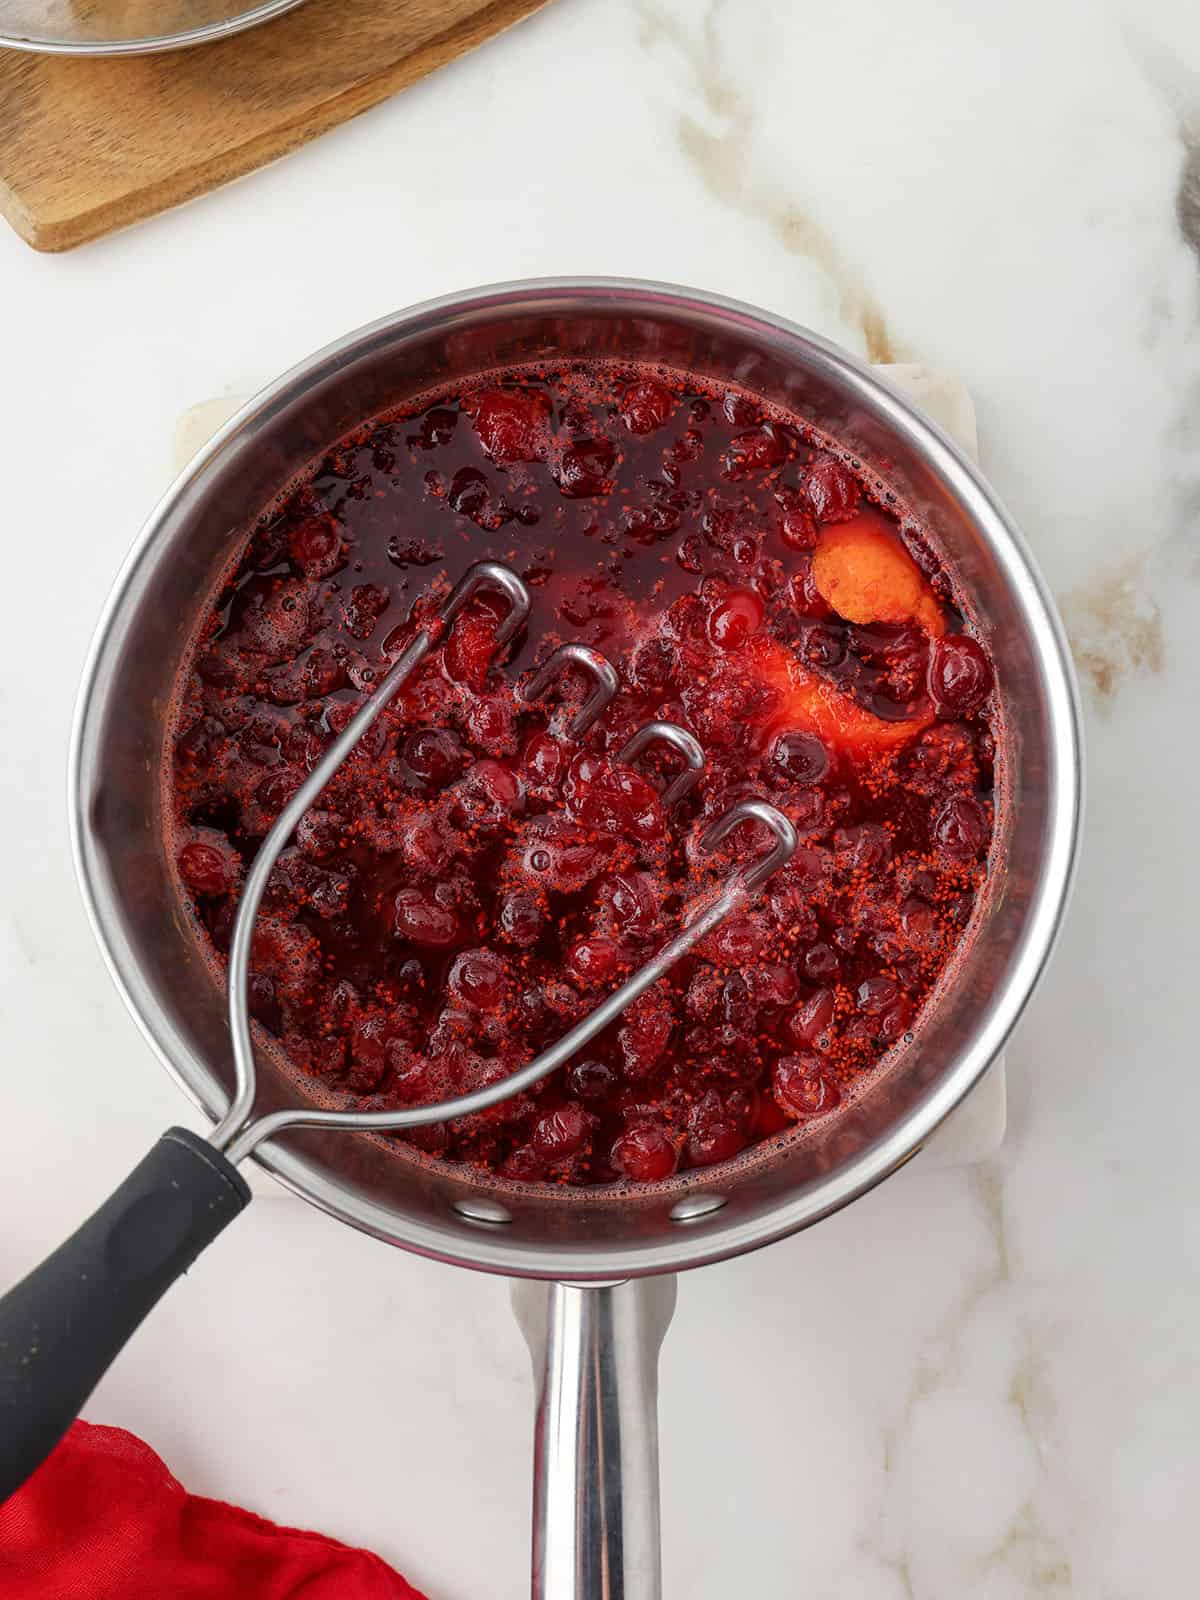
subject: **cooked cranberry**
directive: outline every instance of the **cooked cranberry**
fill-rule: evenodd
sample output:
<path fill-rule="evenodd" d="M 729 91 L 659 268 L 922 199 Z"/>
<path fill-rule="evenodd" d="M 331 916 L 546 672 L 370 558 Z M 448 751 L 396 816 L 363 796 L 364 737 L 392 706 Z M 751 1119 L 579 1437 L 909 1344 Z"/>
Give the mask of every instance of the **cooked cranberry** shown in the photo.
<path fill-rule="evenodd" d="M 660 993 L 652 990 L 638 999 L 625 1013 L 625 1019 L 618 1032 L 618 1043 L 621 1053 L 626 1077 L 632 1081 L 643 1079 L 653 1071 L 665 1052 L 673 1029 L 673 1019 L 669 1003 Z"/>
<path fill-rule="evenodd" d="M 347 629 L 356 639 L 365 640 L 373 633 L 379 618 L 388 607 L 391 597 L 388 590 L 377 584 L 363 584 L 354 587 L 344 608 Z"/>
<path fill-rule="evenodd" d="M 454 511 L 471 519 L 479 527 L 493 531 L 511 519 L 511 509 L 493 499 L 488 477 L 476 468 L 462 467 L 455 473 L 445 494 L 447 502 Z"/>
<path fill-rule="evenodd" d="M 833 1022 L 835 1011 L 835 993 L 827 987 L 817 990 L 791 1012 L 787 1020 L 787 1032 L 793 1043 L 801 1047 L 809 1047 L 819 1044 L 827 1034 Z"/>
<path fill-rule="evenodd" d="M 809 512 L 799 509 L 789 509 L 784 513 L 781 524 L 781 532 L 784 543 L 794 549 L 808 550 L 817 546 L 819 535 L 815 521 Z"/>
<path fill-rule="evenodd" d="M 847 631 L 840 625 L 818 621 L 809 623 L 800 632 L 797 642 L 797 648 L 803 659 L 815 666 L 827 668 L 835 667 L 845 660 L 847 652 Z"/>
<path fill-rule="evenodd" d="M 575 1102 L 569 1102 L 539 1118 L 533 1129 L 532 1142 L 536 1150 L 548 1161 L 558 1161 L 577 1153 L 587 1142 L 589 1130 L 589 1118 L 582 1106 Z"/>
<path fill-rule="evenodd" d="M 633 656 L 629 676 L 632 687 L 643 693 L 653 693 L 669 686 L 674 676 L 679 660 L 677 649 L 669 640 L 659 637 L 647 641 L 639 646 Z"/>
<path fill-rule="evenodd" d="M 251 1017 L 273 1033 L 279 1034 L 282 1028 L 282 1011 L 274 982 L 266 975 L 251 973 L 248 983 L 248 1005 Z"/>
<path fill-rule="evenodd" d="M 969 728 L 961 724 L 945 724 L 926 729 L 907 756 L 907 778 L 918 794 L 932 795 L 948 787 L 971 788 L 978 776 L 973 739 Z"/>
<path fill-rule="evenodd" d="M 878 975 L 863 981 L 858 987 L 855 998 L 858 1007 L 864 1014 L 874 1016 L 881 1013 L 896 1001 L 899 996 L 899 987 L 895 980 L 885 975 Z"/>
<path fill-rule="evenodd" d="M 952 716 L 965 716 L 978 709 L 990 691 L 992 680 L 991 667 L 981 646 L 971 637 L 959 633 L 935 641 L 929 667 L 929 686 L 940 712 Z"/>
<path fill-rule="evenodd" d="M 226 894 L 234 888 L 240 876 L 240 861 L 232 846 L 221 836 L 213 833 L 206 837 L 194 839 L 179 850 L 178 865 L 184 881 L 194 895 L 211 897 Z"/>
<path fill-rule="evenodd" d="M 734 436 L 722 458 L 721 468 L 724 476 L 732 480 L 739 480 L 754 472 L 767 471 L 786 460 L 788 447 L 772 423 L 763 423 L 757 428 Z"/>
<path fill-rule="evenodd" d="M 707 1091 L 690 1111 L 688 1119 L 687 1155 L 689 1163 L 694 1166 L 709 1165 L 730 1159 L 742 1150 L 748 1141 L 742 1120 L 725 1105 L 715 1091 Z"/>
<path fill-rule="evenodd" d="M 603 880 L 597 890 L 597 902 L 603 913 L 607 914 L 615 928 L 634 937 L 642 936 L 650 932 L 657 923 L 660 897 L 654 877 L 648 873 L 631 871 L 612 874 Z"/>
<path fill-rule="evenodd" d="M 341 538 L 337 525 L 328 514 L 310 517 L 292 528 L 288 537 L 289 552 L 293 561 L 306 577 L 316 579 L 327 577 L 337 569 L 341 559 Z"/>
<path fill-rule="evenodd" d="M 546 917 L 537 900 L 530 894 L 515 893 L 507 896 L 501 902 L 497 919 L 500 935 L 521 949 L 536 944 L 546 926 Z"/>
<path fill-rule="evenodd" d="M 709 617 L 707 629 L 709 640 L 720 649 L 728 651 L 737 649 L 760 628 L 764 615 L 763 603 L 753 590 L 736 589 L 730 592 L 727 598 L 713 609 Z"/>
<path fill-rule="evenodd" d="M 569 748 L 546 732 L 536 732 L 530 736 L 523 753 L 523 763 L 530 789 L 545 800 L 553 797 L 565 774 L 569 758 Z"/>
<path fill-rule="evenodd" d="M 829 771 L 830 761 L 826 748 L 819 738 L 813 734 L 796 731 L 780 735 L 773 743 L 770 754 L 770 765 L 776 778 L 801 786 L 815 785 L 821 781 Z"/>
<path fill-rule="evenodd" d="M 891 837 L 882 825 L 875 823 L 863 823 L 835 830 L 833 838 L 835 866 L 845 872 L 874 873 L 887 864 L 892 854 Z"/>
<path fill-rule="evenodd" d="M 301 671 L 301 675 L 305 697 L 311 699 L 320 698 L 332 693 L 346 683 L 346 674 L 344 665 L 334 652 L 315 644 L 308 654 Z"/>
<path fill-rule="evenodd" d="M 934 819 L 932 833 L 936 850 L 942 858 L 955 862 L 966 862 L 977 858 L 986 848 L 988 837 L 988 821 L 981 805 L 969 795 L 954 795 L 944 803 Z"/>
<path fill-rule="evenodd" d="M 450 990 L 462 1003 L 479 1010 L 495 1010 L 502 1004 L 506 989 L 506 972 L 503 960 L 488 950 L 463 951 L 457 956 L 450 970 L 447 982 Z"/>
<path fill-rule="evenodd" d="M 836 1084 L 829 1075 L 823 1058 L 814 1052 L 804 1052 L 780 1058 L 772 1071 L 772 1089 L 776 1100 L 783 1110 L 799 1120 L 806 1120 L 829 1112 L 840 1102 L 840 1094 Z"/>
<path fill-rule="evenodd" d="M 837 955 L 830 945 L 824 942 L 815 943 L 803 954 L 802 965 L 805 976 L 815 983 L 824 983 L 836 977 L 840 970 L 840 962 Z"/>
<path fill-rule="evenodd" d="M 748 976 L 755 1001 L 758 1005 L 779 1006 L 789 1006 L 796 1000 L 799 990 L 799 982 L 792 967 L 778 963 L 771 963 L 752 968 Z"/>
<path fill-rule="evenodd" d="M 694 974 L 689 985 L 686 1000 L 686 1008 L 690 1016 L 704 1020 L 712 1014 L 721 996 L 724 983 L 723 975 L 715 968 L 705 965 Z"/>
<path fill-rule="evenodd" d="M 426 891 L 415 888 L 406 888 L 397 892 L 394 903 L 394 919 L 395 931 L 401 938 L 420 946 L 435 949 L 447 949 L 461 942 L 462 930 L 458 916 L 452 911 L 440 906 Z"/>
<path fill-rule="evenodd" d="M 567 976 L 583 987 L 589 988 L 610 982 L 628 965 L 624 950 L 615 940 L 594 936 L 579 941 L 569 949 L 566 959 Z"/>
<path fill-rule="evenodd" d="M 545 396 L 536 390 L 512 388 L 497 388 L 484 391 L 474 403 L 473 424 L 485 450 L 496 462 L 536 461 L 544 458 L 548 448 L 550 406 Z"/>
<path fill-rule="evenodd" d="M 610 475 L 615 459 L 614 445 L 606 439 L 584 440 L 568 447 L 563 453 L 558 472 L 559 489 L 563 495 L 574 498 L 594 497 L 609 493 L 613 486 Z"/>
<path fill-rule="evenodd" d="M 610 1100 L 620 1083 L 614 1070 L 602 1060 L 586 1059 L 574 1064 L 567 1073 L 567 1085 L 572 1095 L 590 1104 L 597 1104 Z"/>
<path fill-rule="evenodd" d="M 670 415 L 674 407 L 674 397 L 665 386 L 651 379 L 641 379 L 629 385 L 622 393 L 619 405 L 619 413 L 628 430 L 635 434 L 648 434 L 662 426 Z"/>
<path fill-rule="evenodd" d="M 385 1046 L 385 1060 L 395 1094 L 402 1103 L 417 1104 L 430 1102 L 436 1093 L 432 1063 L 403 1039 L 391 1038 Z"/>
<path fill-rule="evenodd" d="M 609 860 L 609 849 L 589 833 L 572 824 L 566 817 L 551 817 L 536 820 L 535 829 L 530 831 L 520 852 L 519 861 L 521 873 L 530 884 L 561 892 L 576 892 L 601 874 Z"/>
<path fill-rule="evenodd" d="M 675 1144 L 661 1123 L 644 1119 L 636 1123 L 620 1136 L 613 1145 L 610 1158 L 613 1168 L 619 1173 L 638 1182 L 650 1183 L 663 1180 L 671 1176 L 676 1169 L 678 1156 Z"/>
<path fill-rule="evenodd" d="M 859 484 L 847 466 L 831 455 L 823 454 L 814 458 L 805 475 L 803 491 L 808 508 L 821 523 L 828 523 L 845 520 L 855 513 L 860 499 Z"/>
<path fill-rule="evenodd" d="M 508 766 L 501 762 L 489 759 L 477 760 L 465 779 L 465 787 L 469 793 L 480 798 L 497 813 L 516 814 L 523 808 L 524 790 L 518 778 Z"/>
<path fill-rule="evenodd" d="M 662 836 L 664 821 L 658 795 L 652 784 L 631 768 L 623 765 L 613 765 L 603 758 L 581 752 L 571 763 L 563 789 L 571 813 L 586 827 L 617 833 L 627 833 L 648 841 Z"/>
<path fill-rule="evenodd" d="M 912 1009 L 910 1003 L 903 997 L 881 1010 L 876 1019 L 875 1037 L 885 1043 L 893 1043 L 904 1035 L 911 1025 L 912 1019 Z"/>
<path fill-rule="evenodd" d="M 544 1175 L 546 1163 L 541 1155 L 529 1144 L 515 1146 L 504 1160 L 500 1168 L 501 1175 L 515 1182 L 526 1183 L 535 1182 Z"/>
<path fill-rule="evenodd" d="M 296 830 L 296 843 L 304 854 L 314 860 L 326 860 L 341 848 L 344 819 L 329 810 L 310 809 L 301 818 Z"/>
<path fill-rule="evenodd" d="M 406 568 L 410 566 L 423 567 L 433 564 L 444 559 L 444 551 L 424 538 L 405 538 L 394 534 L 387 543 L 386 551 L 388 559 L 396 566 Z"/>
<path fill-rule="evenodd" d="M 476 693 L 482 692 L 495 648 L 495 621 L 489 614 L 469 613 L 458 618 L 453 626 L 443 654 L 446 673 L 452 680 L 465 684 Z"/>
<path fill-rule="evenodd" d="M 424 782 L 436 787 L 443 787 L 453 782 L 460 774 L 464 760 L 464 751 L 460 740 L 451 730 L 442 728 L 426 728 L 412 734 L 406 740 L 403 749 L 403 758 L 415 775 Z"/>

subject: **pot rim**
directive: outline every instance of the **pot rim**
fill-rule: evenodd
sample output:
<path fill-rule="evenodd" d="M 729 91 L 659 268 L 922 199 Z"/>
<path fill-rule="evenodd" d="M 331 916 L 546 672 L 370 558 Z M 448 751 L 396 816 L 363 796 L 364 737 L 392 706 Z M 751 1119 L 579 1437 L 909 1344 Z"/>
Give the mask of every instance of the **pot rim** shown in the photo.
<path fill-rule="evenodd" d="M 71 731 L 68 779 L 71 848 L 85 909 L 113 981 L 144 1038 L 185 1093 L 214 1123 L 221 1115 L 194 1061 L 183 1066 L 164 1041 L 165 1018 L 157 1029 L 139 1002 L 140 972 L 109 909 L 88 837 L 86 736 L 104 704 L 99 681 L 127 595 L 173 509 L 213 460 L 258 417 L 381 336 L 504 300 L 514 306 L 561 295 L 619 307 L 623 301 L 690 306 L 797 344 L 821 359 L 848 392 L 861 398 L 916 450 L 987 537 L 1026 614 L 1045 679 L 1055 795 L 1045 855 L 1007 982 L 969 1046 L 889 1131 L 832 1173 L 761 1214 L 722 1225 L 721 1212 L 705 1217 L 702 1229 L 680 1226 L 665 1240 L 570 1250 L 553 1243 L 536 1247 L 507 1245 L 503 1226 L 464 1222 L 461 1248 L 448 1245 L 446 1232 L 409 1220 L 400 1229 L 388 1209 L 356 1194 L 295 1152 L 260 1144 L 252 1158 L 299 1196 L 370 1234 L 432 1258 L 508 1275 L 600 1281 L 682 1269 L 734 1256 L 797 1231 L 855 1200 L 912 1158 L 996 1059 L 1043 972 L 1059 934 L 1074 877 L 1082 813 L 1083 763 L 1078 689 L 1063 629 L 1048 591 L 1018 530 L 976 467 L 946 435 L 860 361 L 800 325 L 749 304 L 700 290 L 633 278 L 572 276 L 518 280 L 457 291 L 378 318 L 325 345 L 260 390 L 200 450 L 152 508 L 119 571 L 102 611 L 85 663 Z"/>

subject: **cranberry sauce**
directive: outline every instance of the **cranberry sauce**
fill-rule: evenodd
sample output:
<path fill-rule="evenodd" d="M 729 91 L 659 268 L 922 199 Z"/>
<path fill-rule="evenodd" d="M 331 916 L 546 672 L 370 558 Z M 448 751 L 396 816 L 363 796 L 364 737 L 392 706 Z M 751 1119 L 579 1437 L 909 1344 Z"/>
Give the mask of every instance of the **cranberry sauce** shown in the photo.
<path fill-rule="evenodd" d="M 646 1182 L 729 1159 L 754 1142 L 827 1116 L 916 1024 L 922 1004 L 962 940 L 989 858 L 996 721 L 991 664 L 953 604 L 951 579 L 828 444 L 741 392 L 712 390 L 676 374 L 595 366 L 494 377 L 405 417 L 377 420 L 337 446 L 262 519 L 205 617 L 182 670 L 167 809 L 182 892 L 216 953 L 226 952 L 241 879 L 274 818 L 451 582 L 484 556 L 510 562 L 534 594 L 528 629 L 496 657 L 496 613 L 482 600 L 461 616 L 302 823 L 272 875 L 253 948 L 252 1009 L 258 1023 L 327 1100 L 364 1109 L 414 1105 L 494 1083 L 549 1044 L 660 944 L 693 898 L 731 869 L 735 855 L 704 858 L 695 845 L 702 828 L 740 798 L 759 794 L 787 812 L 801 835 L 796 855 L 760 895 L 563 1071 L 487 1112 L 403 1136 L 422 1151 L 537 1183 Z M 598 646 L 619 670 L 622 692 L 579 744 L 564 731 L 587 686 L 567 680 L 534 707 L 517 699 L 519 684 L 566 638 Z M 709 756 L 702 783 L 667 816 L 659 798 L 673 758 L 632 769 L 612 759 L 636 727 L 656 716 L 690 728 Z M 748 825 L 732 851 L 762 849 Z"/>

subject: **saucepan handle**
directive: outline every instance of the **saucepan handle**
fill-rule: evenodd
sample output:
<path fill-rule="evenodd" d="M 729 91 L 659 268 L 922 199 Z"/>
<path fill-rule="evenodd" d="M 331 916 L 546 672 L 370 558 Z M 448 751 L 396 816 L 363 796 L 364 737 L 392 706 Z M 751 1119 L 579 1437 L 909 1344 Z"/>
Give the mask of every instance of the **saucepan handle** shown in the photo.
<path fill-rule="evenodd" d="M 171 1128 L 97 1211 L 67 1240 L 0 1300 L 0 1503 L 16 1490 L 51 1452 L 117 1354 L 163 1294 L 249 1201 L 251 1191 L 233 1166 L 209 1144 L 187 1129 Z"/>
<path fill-rule="evenodd" d="M 675 1277 L 659 1277 L 598 1286 L 522 1282 L 514 1285 L 512 1300 L 533 1358 L 536 1399 L 533 1506 L 533 1600 L 659 1600 L 661 1592 L 657 1410 L 658 1352 L 676 1302 Z"/>

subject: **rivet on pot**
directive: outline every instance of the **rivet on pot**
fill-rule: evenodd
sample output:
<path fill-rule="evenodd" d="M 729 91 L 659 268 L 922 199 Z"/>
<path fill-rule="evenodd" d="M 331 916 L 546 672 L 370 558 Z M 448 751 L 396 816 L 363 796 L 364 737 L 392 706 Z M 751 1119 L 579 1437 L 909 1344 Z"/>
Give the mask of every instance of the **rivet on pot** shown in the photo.
<path fill-rule="evenodd" d="M 513 1219 L 511 1213 L 500 1203 L 482 1198 L 458 1199 L 453 1202 L 453 1209 L 466 1220 L 480 1224 L 497 1225 L 510 1224 Z"/>
<path fill-rule="evenodd" d="M 671 1207 L 669 1215 L 672 1220 L 678 1222 L 693 1221 L 717 1211 L 727 1204 L 727 1197 L 715 1194 L 697 1194 L 682 1198 Z"/>

